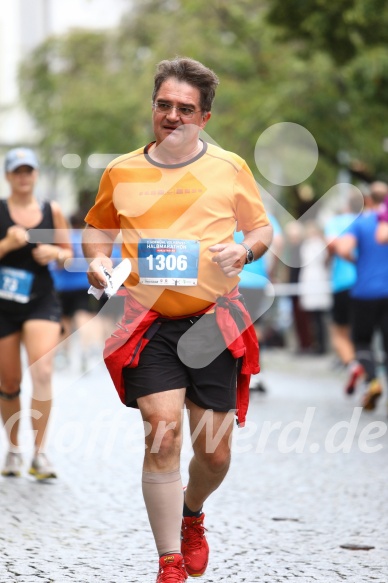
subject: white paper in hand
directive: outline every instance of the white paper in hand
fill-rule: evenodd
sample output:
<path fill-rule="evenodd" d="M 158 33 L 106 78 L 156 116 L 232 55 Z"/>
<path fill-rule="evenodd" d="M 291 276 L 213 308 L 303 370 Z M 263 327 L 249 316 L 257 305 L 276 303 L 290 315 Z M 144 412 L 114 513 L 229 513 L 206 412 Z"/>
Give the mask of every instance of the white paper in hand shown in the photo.
<path fill-rule="evenodd" d="M 125 259 L 118 264 L 110 275 L 101 265 L 101 268 L 107 280 L 107 287 L 103 289 L 98 289 L 91 285 L 87 293 L 93 295 L 98 299 L 100 299 L 104 293 L 110 298 L 117 293 L 118 290 L 130 274 L 131 272 L 131 264 L 129 259 Z"/>

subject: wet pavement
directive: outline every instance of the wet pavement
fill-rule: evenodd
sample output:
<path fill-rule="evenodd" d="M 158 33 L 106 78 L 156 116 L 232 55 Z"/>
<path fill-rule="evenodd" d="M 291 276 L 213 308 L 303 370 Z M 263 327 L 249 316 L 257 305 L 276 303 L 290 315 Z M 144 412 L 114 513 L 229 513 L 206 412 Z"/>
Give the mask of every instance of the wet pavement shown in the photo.
<path fill-rule="evenodd" d="M 381 400 L 376 411 L 365 413 L 359 407 L 360 394 L 348 399 L 341 393 L 346 373 L 332 368 L 332 357 L 299 357 L 283 351 L 267 351 L 263 357 L 266 395 L 252 390 L 247 426 L 234 432 L 232 467 L 223 484 L 206 504 L 205 509 L 211 555 L 208 569 L 201 582 L 311 583 L 315 582 L 388 583 L 388 506 L 387 483 L 388 445 L 386 396 Z M 121 406 L 103 364 L 98 363 L 84 376 L 70 367 L 55 373 L 56 393 L 49 452 L 58 469 L 59 479 L 53 483 L 37 483 L 25 471 L 20 478 L 0 478 L 0 582 L 47 583 L 155 583 L 157 558 L 141 494 L 142 428 L 138 413 Z M 27 420 L 22 421 L 22 441 L 27 471 L 31 450 L 31 433 Z M 182 459 L 182 475 L 185 482 L 191 451 L 186 431 Z M 27 379 L 23 387 L 23 401 L 27 407 L 30 390 Z M 5 456 L 5 439 L 2 435 L 0 453 Z"/>

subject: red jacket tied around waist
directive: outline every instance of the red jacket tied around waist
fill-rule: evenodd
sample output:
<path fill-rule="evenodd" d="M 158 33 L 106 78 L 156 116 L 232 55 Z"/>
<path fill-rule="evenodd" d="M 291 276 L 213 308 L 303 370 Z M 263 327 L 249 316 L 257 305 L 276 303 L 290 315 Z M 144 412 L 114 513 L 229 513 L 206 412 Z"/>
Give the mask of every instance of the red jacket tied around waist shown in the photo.
<path fill-rule="evenodd" d="M 240 427 L 244 426 L 249 403 L 249 385 L 251 375 L 259 373 L 259 348 L 256 334 L 249 315 L 242 301 L 238 289 L 234 288 L 229 294 L 220 297 L 206 311 L 185 315 L 184 318 L 201 315 L 209 311 L 215 310 L 216 321 L 224 339 L 226 345 L 233 357 L 242 359 L 240 370 L 237 381 L 237 387 L 236 408 L 237 422 Z M 104 361 L 121 400 L 125 404 L 125 390 L 122 372 L 124 367 L 134 367 L 138 365 L 141 352 L 150 340 L 149 332 L 152 326 L 160 316 L 158 312 L 144 307 L 131 296 L 129 291 L 125 299 L 124 315 L 116 330 L 106 341 L 104 351 Z"/>

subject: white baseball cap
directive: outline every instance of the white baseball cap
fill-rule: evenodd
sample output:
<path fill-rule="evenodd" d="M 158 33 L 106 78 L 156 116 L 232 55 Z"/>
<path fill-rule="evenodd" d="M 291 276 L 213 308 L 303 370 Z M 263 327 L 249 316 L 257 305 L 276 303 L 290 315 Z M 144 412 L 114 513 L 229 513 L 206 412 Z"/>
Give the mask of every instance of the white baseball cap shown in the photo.
<path fill-rule="evenodd" d="M 5 172 L 12 172 L 21 166 L 29 166 L 35 169 L 39 168 L 38 160 L 35 154 L 31 149 L 27 148 L 15 148 L 7 152 L 5 159 Z"/>

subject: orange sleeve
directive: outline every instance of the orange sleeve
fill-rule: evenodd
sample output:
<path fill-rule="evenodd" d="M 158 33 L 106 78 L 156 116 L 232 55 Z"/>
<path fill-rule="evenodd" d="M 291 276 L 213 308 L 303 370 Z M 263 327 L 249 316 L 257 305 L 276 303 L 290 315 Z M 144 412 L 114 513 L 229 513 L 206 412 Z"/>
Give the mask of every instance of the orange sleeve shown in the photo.
<path fill-rule="evenodd" d="M 96 197 L 94 206 L 90 209 L 85 218 L 86 223 L 98 229 L 106 230 L 107 229 L 120 229 L 120 224 L 118 214 L 113 202 L 113 185 L 110 176 L 110 168 L 108 167 L 104 172 L 101 178 L 98 192 Z"/>
<path fill-rule="evenodd" d="M 248 165 L 244 162 L 236 176 L 234 187 L 235 193 L 237 226 L 236 230 L 250 231 L 269 224 L 269 220 L 264 207 L 257 184 Z"/>

